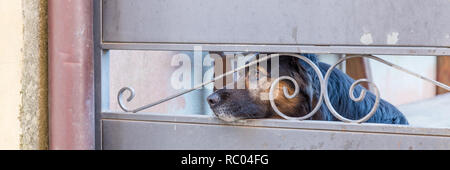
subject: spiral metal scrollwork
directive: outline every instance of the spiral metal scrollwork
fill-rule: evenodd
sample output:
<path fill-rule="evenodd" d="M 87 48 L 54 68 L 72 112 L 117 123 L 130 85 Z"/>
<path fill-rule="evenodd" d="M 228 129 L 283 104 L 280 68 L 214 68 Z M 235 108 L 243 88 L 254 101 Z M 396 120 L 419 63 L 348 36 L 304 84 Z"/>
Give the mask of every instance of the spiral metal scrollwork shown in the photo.
<path fill-rule="evenodd" d="M 274 99 L 274 91 L 279 82 L 283 80 L 287 80 L 291 81 L 294 85 L 295 86 L 295 90 L 293 94 L 289 94 L 286 87 L 283 87 L 283 93 L 286 98 L 291 99 L 298 95 L 299 91 L 299 87 L 296 81 L 291 77 L 286 76 L 282 76 L 282 77 L 277 78 L 272 84 L 270 88 L 269 95 L 269 97 L 270 103 L 273 109 L 277 114 L 285 119 L 290 120 L 303 120 L 307 119 L 311 117 L 319 110 L 323 100 L 322 101 L 324 91 L 324 87 L 322 85 L 321 87 L 321 91 L 320 93 L 318 102 L 313 110 L 309 113 L 304 116 L 300 117 L 291 117 L 286 115 L 280 111 L 279 110 L 276 105 Z M 289 56 L 296 57 L 304 61 L 312 67 L 318 76 L 320 84 L 323 84 L 323 77 L 322 73 L 315 63 L 313 62 L 309 59 L 304 56 L 299 55 L 295 54 L 279 54 L 281 55 L 285 55 Z"/>

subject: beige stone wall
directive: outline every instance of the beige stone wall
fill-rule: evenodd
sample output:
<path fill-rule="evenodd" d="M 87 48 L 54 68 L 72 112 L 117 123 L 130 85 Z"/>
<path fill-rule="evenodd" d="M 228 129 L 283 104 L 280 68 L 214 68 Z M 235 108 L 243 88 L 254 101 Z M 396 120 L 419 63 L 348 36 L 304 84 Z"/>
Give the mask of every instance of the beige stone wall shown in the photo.
<path fill-rule="evenodd" d="M 0 149 L 47 149 L 48 143 L 48 138 L 47 117 L 48 113 L 47 104 L 47 0 L 0 0 L 0 79 L 2 83 L 0 83 Z"/>
<path fill-rule="evenodd" d="M 48 50 L 47 43 L 47 0 L 22 0 L 22 4 L 24 21 L 24 45 L 22 65 L 21 90 L 22 95 L 21 106 L 19 117 L 20 124 L 22 131 L 20 139 L 20 149 L 48 149 L 48 105 L 47 86 L 48 82 L 47 75 L 47 54 Z"/>
<path fill-rule="evenodd" d="M 22 5 L 22 1 L 0 0 L 0 59 L 0 79 L 2 83 L 0 83 L 0 107 L 1 105 L 0 114 L 0 149 L 19 149 L 20 139 L 19 141 L 20 129 L 18 115 L 20 108 L 20 102 L 21 98 L 20 89 L 21 87 L 20 82 L 22 62 L 23 36 L 23 28 Z"/>

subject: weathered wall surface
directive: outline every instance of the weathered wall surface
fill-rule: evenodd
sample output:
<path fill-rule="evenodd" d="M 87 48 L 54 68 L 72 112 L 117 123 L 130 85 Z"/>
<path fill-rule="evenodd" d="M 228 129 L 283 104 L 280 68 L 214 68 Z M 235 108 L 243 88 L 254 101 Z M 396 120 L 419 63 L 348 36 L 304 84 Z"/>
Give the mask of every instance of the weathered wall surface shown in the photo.
<path fill-rule="evenodd" d="M 20 126 L 22 130 L 20 141 L 20 149 L 48 149 L 48 124 L 47 85 L 47 33 L 47 0 L 22 0 L 22 4 L 24 21 L 24 47 L 22 64 L 21 91 L 22 95 L 21 108 L 19 116 Z"/>
<path fill-rule="evenodd" d="M 0 111 L 0 149 L 48 149 L 48 138 L 47 117 L 48 113 L 47 100 L 47 0 L 17 0 L 13 1 L 9 0 L 0 0 L 0 36 L 0 78 L 0 105 L 2 108 Z"/>

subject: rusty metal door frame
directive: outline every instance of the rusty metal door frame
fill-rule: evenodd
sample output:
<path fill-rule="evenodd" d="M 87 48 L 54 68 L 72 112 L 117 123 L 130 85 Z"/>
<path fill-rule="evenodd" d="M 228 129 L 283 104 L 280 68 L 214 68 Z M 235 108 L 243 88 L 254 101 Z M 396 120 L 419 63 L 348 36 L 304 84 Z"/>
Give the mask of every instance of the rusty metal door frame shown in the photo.
<path fill-rule="evenodd" d="M 93 14 L 94 9 L 92 1 L 84 1 L 49 0 L 48 5 L 49 19 L 48 17 L 49 31 L 49 135 L 49 141 L 50 149 L 95 149 L 95 125 L 94 118 L 95 114 L 94 77 L 94 65 Z"/>

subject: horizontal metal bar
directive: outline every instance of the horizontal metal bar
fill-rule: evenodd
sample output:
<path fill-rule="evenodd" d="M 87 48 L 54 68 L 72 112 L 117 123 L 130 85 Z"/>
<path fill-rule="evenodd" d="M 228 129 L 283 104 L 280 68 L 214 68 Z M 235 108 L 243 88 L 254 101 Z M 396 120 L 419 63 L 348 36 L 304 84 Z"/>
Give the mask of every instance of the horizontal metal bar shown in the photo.
<path fill-rule="evenodd" d="M 228 126 L 264 127 L 269 128 L 296 129 L 322 130 L 333 131 L 360 132 L 369 133 L 398 134 L 409 135 L 432 136 L 450 137 L 450 129 L 446 128 L 432 128 L 414 127 L 403 125 L 377 124 L 373 123 L 364 123 L 358 124 L 329 121 L 311 121 L 313 120 L 296 121 L 277 119 L 249 119 L 236 122 L 225 122 L 220 120 L 215 117 L 206 115 L 179 115 L 155 113 L 125 113 L 103 112 L 101 114 L 103 120 L 128 120 L 133 121 L 156 122 L 186 123 L 193 124 L 219 125 Z"/>
<path fill-rule="evenodd" d="M 370 133 L 340 130 L 330 130 L 290 128 L 251 127 L 247 126 L 231 126 L 204 124 L 178 123 L 167 122 L 145 121 L 115 120 L 107 119 L 103 121 L 104 136 L 103 148 L 107 150 L 128 149 L 146 149 L 167 150 L 176 149 L 211 150 L 264 149 L 281 149 L 285 150 L 302 149 L 376 149 L 450 149 L 450 138 L 439 136 L 426 136 L 402 134 L 376 133 L 370 132 Z"/>
<path fill-rule="evenodd" d="M 419 55 L 442 56 L 450 55 L 450 48 L 436 47 L 406 47 L 378 46 L 326 46 L 304 45 L 267 45 L 245 44 L 187 44 L 165 43 L 117 43 L 105 42 L 101 45 L 103 49 L 116 50 L 144 50 L 167 51 L 193 51 L 195 46 L 201 46 L 203 51 L 208 51 L 251 52 L 275 52 L 280 53 L 284 52 L 289 53 L 307 53 L 330 54 L 330 53 L 337 54 L 361 54 L 384 55 Z"/>

